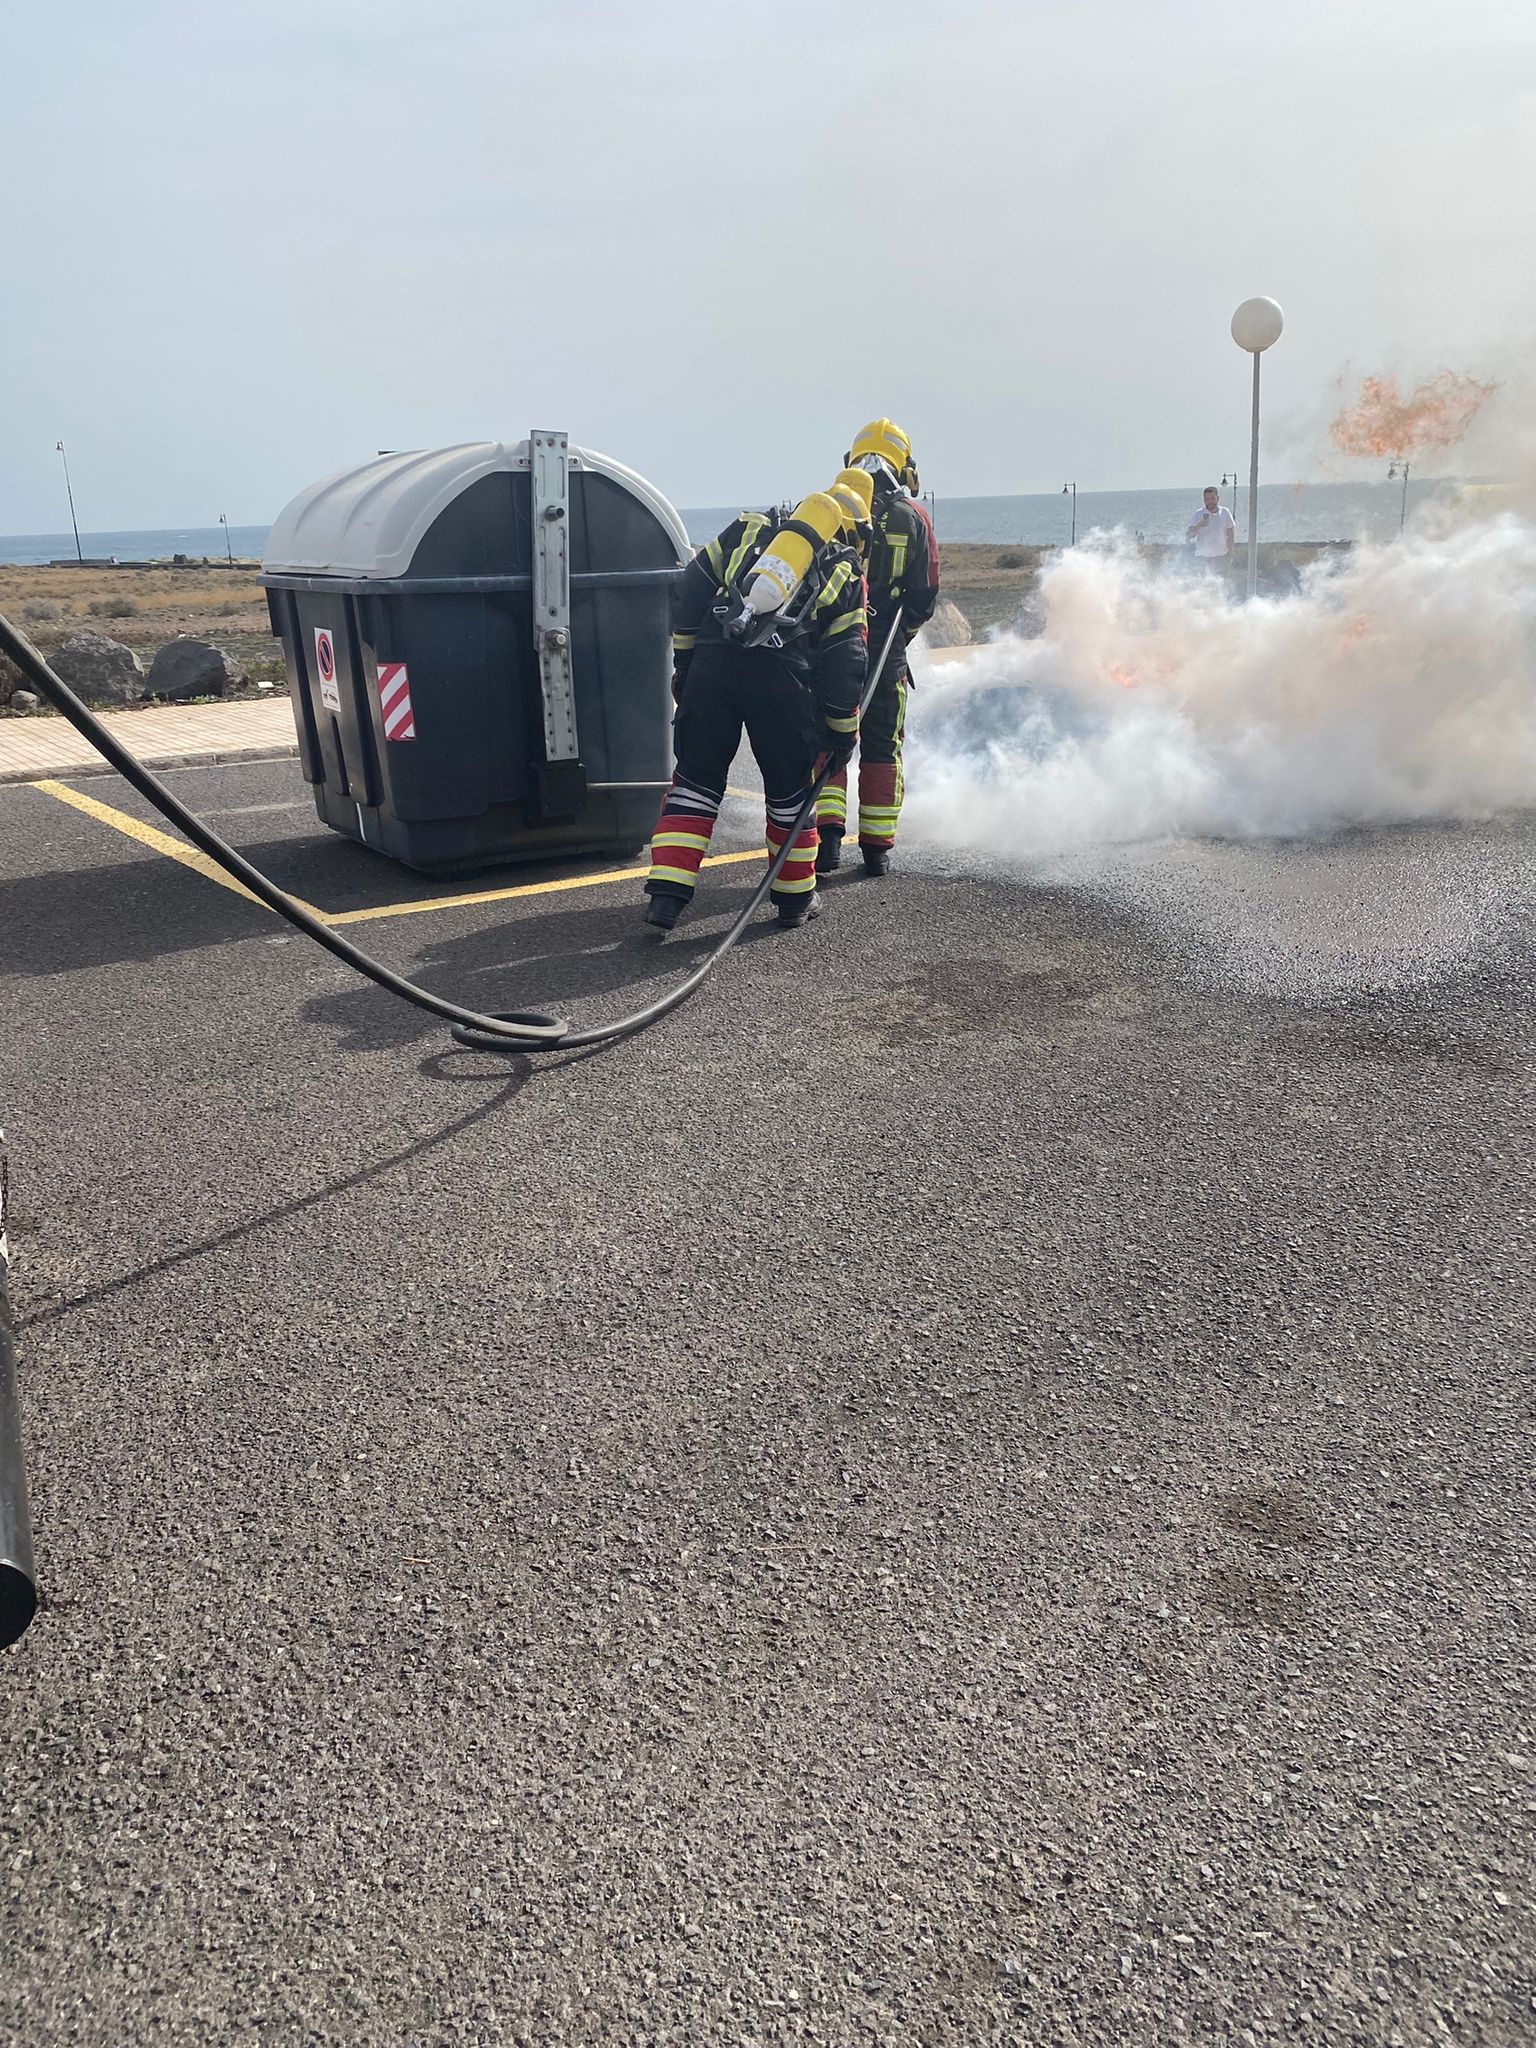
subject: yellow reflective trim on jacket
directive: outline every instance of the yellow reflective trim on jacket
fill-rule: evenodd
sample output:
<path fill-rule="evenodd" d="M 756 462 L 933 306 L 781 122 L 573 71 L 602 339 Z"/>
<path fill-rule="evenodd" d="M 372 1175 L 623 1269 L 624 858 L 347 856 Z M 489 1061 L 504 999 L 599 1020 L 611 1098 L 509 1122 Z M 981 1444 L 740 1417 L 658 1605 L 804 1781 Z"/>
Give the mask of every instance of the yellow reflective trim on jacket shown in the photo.
<path fill-rule="evenodd" d="M 743 522 L 743 537 L 732 554 L 720 580 L 727 584 L 733 583 L 746 556 L 769 522 L 765 514 L 748 515 Z"/>
<path fill-rule="evenodd" d="M 706 544 L 700 551 L 701 556 L 707 564 L 711 573 L 718 579 L 721 572 L 722 556 L 718 536 Z"/>
<path fill-rule="evenodd" d="M 696 633 L 692 631 L 677 631 L 672 634 L 672 647 L 674 652 L 692 651 L 696 642 Z"/>
<path fill-rule="evenodd" d="M 867 630 L 867 618 L 864 608 L 860 607 L 856 610 L 850 610 L 837 619 L 827 628 L 825 637 L 829 640 L 853 629 Z"/>
<path fill-rule="evenodd" d="M 845 559 L 834 567 L 816 601 L 816 609 L 828 608 L 835 602 L 847 585 L 852 573 L 851 566 Z"/>
<path fill-rule="evenodd" d="M 844 717 L 826 716 L 824 722 L 829 729 L 841 733 L 857 732 L 859 722 L 858 713 Z"/>

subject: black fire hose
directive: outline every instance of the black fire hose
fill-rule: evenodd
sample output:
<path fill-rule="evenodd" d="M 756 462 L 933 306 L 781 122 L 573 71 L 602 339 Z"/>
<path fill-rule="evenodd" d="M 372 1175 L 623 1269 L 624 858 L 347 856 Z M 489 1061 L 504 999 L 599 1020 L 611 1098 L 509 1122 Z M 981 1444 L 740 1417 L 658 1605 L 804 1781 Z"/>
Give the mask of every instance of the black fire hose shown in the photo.
<path fill-rule="evenodd" d="M 735 942 L 768 893 L 810 817 L 831 771 L 830 762 L 817 778 L 786 839 L 752 897 L 720 942 L 678 986 L 643 1010 L 609 1024 L 578 1030 L 565 1021 L 535 1012 L 481 1013 L 459 1006 L 416 985 L 350 943 L 293 900 L 190 812 L 162 781 L 136 759 L 54 672 L 30 640 L 0 613 L 0 649 L 98 752 L 188 839 L 269 908 L 363 976 L 394 995 L 449 1022 L 456 1042 L 481 1050 L 528 1053 L 561 1051 L 610 1044 L 649 1028 L 689 998 Z M 870 673 L 860 705 L 861 716 L 873 695 L 902 622 L 899 610 Z"/>

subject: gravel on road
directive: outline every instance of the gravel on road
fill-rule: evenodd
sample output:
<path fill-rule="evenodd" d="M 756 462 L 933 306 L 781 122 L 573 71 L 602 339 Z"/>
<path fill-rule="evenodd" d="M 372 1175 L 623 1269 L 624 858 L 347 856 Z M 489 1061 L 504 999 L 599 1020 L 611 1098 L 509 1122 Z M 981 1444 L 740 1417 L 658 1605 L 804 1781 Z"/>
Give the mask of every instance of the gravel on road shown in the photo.
<path fill-rule="evenodd" d="M 0 961 L 8 975 L 4 1097 L 17 1223 L 14 1272 L 44 1612 L 0 1665 L 0 2034 L 20 2043 L 690 2044 L 1501 2044 L 1536 2039 L 1532 1925 L 1531 1537 L 1533 821 L 1364 834 L 1326 847 L 1182 847 L 1010 876 L 909 853 L 883 884 L 839 877 L 817 925 L 785 935 L 765 923 L 672 1023 L 604 1056 L 531 1064 L 472 1055 L 238 898 L 23 786 L 0 790 Z M 742 900 L 751 867 L 715 870 L 695 918 L 662 947 L 640 929 L 637 894 L 615 887 L 372 922 L 366 943 L 443 992 L 489 1007 L 561 1004 L 591 1018 L 647 1000 Z M 331 909 L 423 894 L 423 885 L 319 833 L 277 764 L 189 771 L 177 786 L 300 894 Z M 1373 923 L 1359 874 L 1414 877 Z"/>

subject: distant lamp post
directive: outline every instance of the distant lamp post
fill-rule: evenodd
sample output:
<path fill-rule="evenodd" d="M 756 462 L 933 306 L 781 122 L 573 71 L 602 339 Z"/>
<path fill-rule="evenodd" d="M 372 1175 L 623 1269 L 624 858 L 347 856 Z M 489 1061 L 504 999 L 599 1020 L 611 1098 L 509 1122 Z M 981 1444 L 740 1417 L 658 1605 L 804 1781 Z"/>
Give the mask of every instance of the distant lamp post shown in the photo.
<path fill-rule="evenodd" d="M 1253 356 L 1251 436 L 1249 484 L 1249 513 L 1247 594 L 1250 599 L 1255 595 L 1257 583 L 1257 496 L 1259 465 L 1260 357 L 1283 332 L 1284 320 L 1282 309 L 1273 299 L 1256 297 L 1244 301 L 1232 316 L 1231 331 L 1234 342 Z"/>
<path fill-rule="evenodd" d="M 233 559 L 229 528 L 226 515 L 222 513 L 219 516 L 219 523 L 224 530 L 226 542 L 226 551 L 229 567 L 233 568 Z"/>
<path fill-rule="evenodd" d="M 1388 476 L 1389 481 L 1400 474 L 1402 479 L 1402 490 L 1400 510 L 1400 533 L 1404 530 L 1406 517 L 1406 501 L 1410 470 L 1409 461 L 1405 458 L 1394 459 L 1389 468 Z"/>
<path fill-rule="evenodd" d="M 1230 488 L 1235 504 L 1235 495 L 1240 485 L 1240 477 L 1235 465 L 1229 477 L 1224 470 L 1221 479 L 1221 488 L 1226 489 Z"/>
<path fill-rule="evenodd" d="M 1071 545 L 1075 547 L 1077 497 L 1077 486 L 1075 482 L 1069 484 L 1064 484 L 1062 488 L 1063 496 L 1070 492 L 1072 501 L 1071 510 Z"/>
<path fill-rule="evenodd" d="M 83 565 L 83 556 L 73 498 L 65 445 L 61 438 L 56 444 L 56 449 L 61 455 L 66 483 L 66 488 L 71 514 L 71 518 L 77 552 L 77 558 Z"/>

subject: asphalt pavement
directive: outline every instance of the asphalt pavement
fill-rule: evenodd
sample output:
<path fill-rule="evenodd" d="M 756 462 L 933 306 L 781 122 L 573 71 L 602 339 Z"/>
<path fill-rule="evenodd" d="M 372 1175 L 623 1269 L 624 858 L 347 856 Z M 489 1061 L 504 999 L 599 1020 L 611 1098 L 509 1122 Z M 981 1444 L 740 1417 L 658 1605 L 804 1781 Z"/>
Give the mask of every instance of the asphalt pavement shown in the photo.
<path fill-rule="evenodd" d="M 1536 2040 L 1531 1689 L 1532 1042 L 1536 819 L 1353 834 L 1321 847 L 1180 845 L 1002 873 L 911 849 L 884 883 L 840 876 L 816 925 L 789 935 L 764 922 L 679 1016 L 607 1054 L 537 1062 L 472 1055 L 244 900 L 43 790 L 0 787 L 0 952 L 17 1307 L 44 1610 L 0 1666 L 0 2035 L 25 2044 L 492 2044 L 778 2048 L 778 2044 L 1524 2044 Z M 628 883 L 377 917 L 350 935 L 459 1001 L 602 1016 L 638 1006 L 695 959 L 751 886 L 745 862 L 712 870 L 696 916 L 659 945 Z M 319 831 L 290 762 L 183 771 L 177 790 L 288 887 L 329 913 L 423 901 L 443 892 Z M 761 822 L 735 802 L 721 847 L 751 848 Z M 93 779 L 81 790 L 147 821 L 133 794 Z M 455 883 L 454 893 L 561 878 L 552 870 Z"/>

